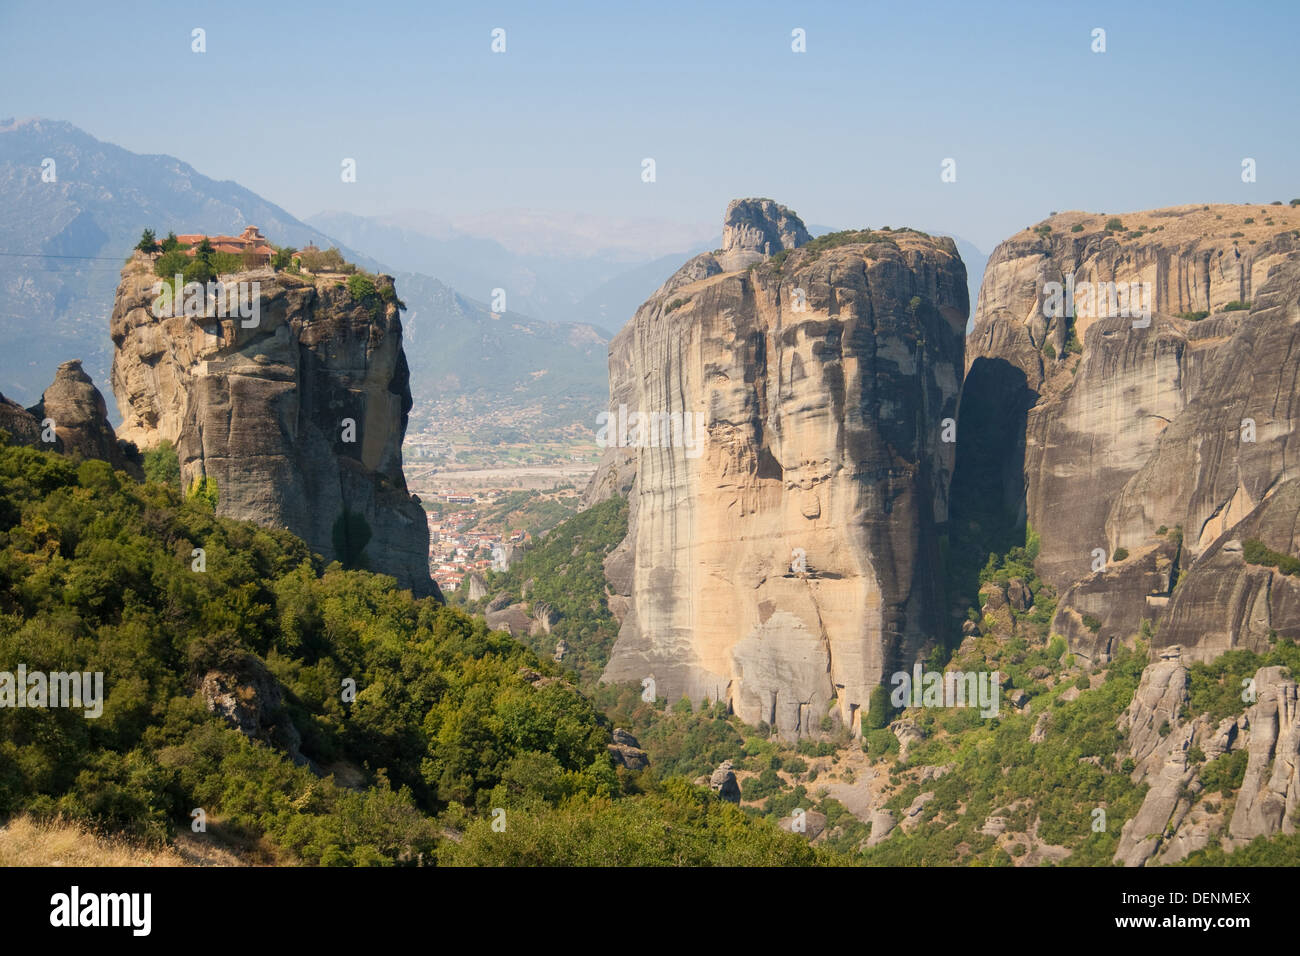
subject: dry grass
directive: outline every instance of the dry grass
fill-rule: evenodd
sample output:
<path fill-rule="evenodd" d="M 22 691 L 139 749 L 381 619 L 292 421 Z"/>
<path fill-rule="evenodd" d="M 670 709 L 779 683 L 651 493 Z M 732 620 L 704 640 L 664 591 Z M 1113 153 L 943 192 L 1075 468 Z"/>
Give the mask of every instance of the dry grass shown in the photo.
<path fill-rule="evenodd" d="M 0 827 L 0 866 L 127 867 L 218 866 L 272 865 L 277 862 L 272 852 L 257 843 L 231 838 L 209 819 L 209 833 L 180 833 L 172 845 L 153 846 L 122 837 L 99 835 L 80 823 L 64 820 L 38 820 L 26 815 L 17 815 Z"/>

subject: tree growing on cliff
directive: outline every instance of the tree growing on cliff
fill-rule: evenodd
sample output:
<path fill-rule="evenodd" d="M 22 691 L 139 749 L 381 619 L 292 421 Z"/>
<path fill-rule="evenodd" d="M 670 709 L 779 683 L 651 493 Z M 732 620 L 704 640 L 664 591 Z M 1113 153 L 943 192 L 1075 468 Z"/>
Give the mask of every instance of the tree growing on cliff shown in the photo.
<path fill-rule="evenodd" d="M 187 494 L 187 498 L 205 504 L 212 513 L 216 512 L 219 498 L 218 491 L 218 486 L 215 478 L 205 476 L 194 480 L 191 484 Z"/>
<path fill-rule="evenodd" d="M 146 479 L 179 490 L 180 486 L 180 472 L 177 452 L 170 441 L 163 439 L 158 446 L 145 452 L 143 456 L 143 467 Z"/>
<path fill-rule="evenodd" d="M 155 232 L 149 228 L 144 229 L 140 240 L 136 247 L 139 250 L 147 254 L 153 253 L 159 250 L 159 243 L 157 242 Z"/>

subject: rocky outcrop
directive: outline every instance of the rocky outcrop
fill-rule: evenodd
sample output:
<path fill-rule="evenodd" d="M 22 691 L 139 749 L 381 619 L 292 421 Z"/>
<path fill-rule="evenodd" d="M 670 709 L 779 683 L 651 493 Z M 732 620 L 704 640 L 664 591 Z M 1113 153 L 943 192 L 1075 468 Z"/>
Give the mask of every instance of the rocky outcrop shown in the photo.
<path fill-rule="evenodd" d="M 1148 786 L 1141 808 L 1123 825 L 1114 860 L 1126 866 L 1176 863 L 1221 836 L 1224 849 L 1230 852 L 1260 837 L 1296 833 L 1295 811 L 1300 802 L 1300 723 L 1297 719 L 1297 685 L 1282 666 L 1261 667 L 1253 677 L 1253 701 L 1244 714 L 1213 721 L 1208 714 L 1185 717 L 1188 694 L 1188 669 L 1167 650 L 1163 659 L 1146 668 L 1133 700 L 1120 721 L 1127 737 L 1127 749 L 1119 755 L 1133 761 L 1132 782 Z M 1218 802 L 1202 798 L 1205 789 L 1199 773 L 1206 764 L 1244 747 L 1247 755 L 1244 775 L 1228 820 Z"/>
<path fill-rule="evenodd" d="M 1243 541 L 1258 540 L 1275 553 L 1295 555 L 1300 549 L 1300 480 L 1284 481 L 1244 518 L 1212 543 L 1180 579 L 1153 645 L 1159 649 L 1170 647 L 1185 648 L 1188 657 L 1208 661 L 1231 649 L 1244 649 L 1266 654 L 1274 637 L 1300 638 L 1300 581 L 1269 566 L 1247 563 Z"/>
<path fill-rule="evenodd" d="M 138 477 L 143 477 L 136 449 L 118 438 L 108 420 L 106 404 L 102 395 L 82 368 L 81 360 L 71 360 L 60 365 L 53 381 L 43 394 L 42 401 L 29 410 L 37 421 L 52 420 L 59 441 L 60 450 L 67 454 L 103 460 Z"/>
<path fill-rule="evenodd" d="M 637 739 L 629 733 L 621 728 L 615 728 L 612 733 L 612 741 L 607 747 L 611 757 L 618 765 L 634 771 L 643 769 L 650 764 L 649 755 L 641 748 Z"/>
<path fill-rule="evenodd" d="M 0 394 L 0 428 L 7 432 L 13 444 L 33 446 L 41 443 L 42 428 L 40 422 L 31 412 Z"/>
<path fill-rule="evenodd" d="M 890 810 L 882 808 L 874 811 L 870 818 L 870 832 L 865 844 L 866 848 L 871 848 L 882 842 L 892 834 L 897 826 L 897 819 Z"/>
<path fill-rule="evenodd" d="M 745 200 L 728 207 L 725 250 L 693 258 L 646 302 L 610 346 L 612 452 L 592 488 L 613 489 L 634 462 L 627 542 L 606 561 L 612 589 L 627 594 L 620 633 L 603 680 L 638 682 L 653 673 L 661 697 L 726 700 L 746 722 L 766 722 L 788 736 L 820 732 L 824 721 L 856 729 L 872 690 L 890 673 L 908 667 L 936 638 L 940 611 L 936 526 L 946 520 L 953 445 L 943 437 L 943 419 L 955 417 L 967 300 L 964 269 L 952 241 L 907 230 L 839 234 L 810 243 L 795 214 L 769 201 Z"/>
<path fill-rule="evenodd" d="M 296 763 L 303 764 L 309 762 L 300 752 L 301 736 L 285 710 L 282 692 L 276 680 L 258 660 L 249 657 L 236 669 L 210 670 L 200 679 L 198 692 L 208 711 L 219 715 L 250 739 L 262 740 L 286 752 Z"/>
<path fill-rule="evenodd" d="M 1279 833 L 1292 834 L 1296 832 L 1295 810 L 1300 801 L 1300 723 L 1297 719 L 1297 684 L 1279 667 L 1265 667 L 1256 672 L 1255 679 L 1256 703 L 1248 709 L 1246 720 L 1249 728 L 1248 761 L 1228 830 L 1232 846 L 1242 846 L 1257 837 Z"/>
<path fill-rule="evenodd" d="M 795 249 L 812 239 L 802 221 L 793 212 L 769 199 L 743 199 L 730 202 L 724 215 L 722 248 L 716 259 L 722 271 L 729 272 L 745 268 L 781 251 Z"/>
<path fill-rule="evenodd" d="M 1220 205 L 1178 207 L 1112 217 L 1071 212 L 1055 216 L 999 245 L 987 267 L 967 352 L 968 374 L 963 393 L 961 441 L 986 442 L 1009 463 L 986 493 L 1029 522 L 1041 542 L 1036 568 L 1063 595 L 1054 628 L 1069 637 L 1072 650 L 1087 662 L 1101 662 L 1146 619 L 1159 620 L 1182 596 L 1170 592 L 1181 574 L 1294 473 L 1291 440 L 1300 350 L 1294 347 L 1300 304 L 1300 209 Z M 1235 639 L 1212 638 L 1201 653 L 1199 639 L 1183 631 L 1178 639 L 1188 657 L 1212 656 Z M 1063 291 L 1067 286 L 1078 293 L 1070 316 Z M 1100 627 L 1082 627 L 1084 616 L 1100 620 Z"/>
<path fill-rule="evenodd" d="M 739 804 L 741 797 L 741 791 L 731 761 L 726 759 L 711 774 L 708 781 L 708 786 L 723 800 Z"/>
<path fill-rule="evenodd" d="M 9 432 L 13 443 L 43 448 L 80 458 L 103 460 L 139 479 L 143 477 L 140 456 L 134 444 L 118 439 L 108 419 L 105 401 L 91 379 L 84 371 L 80 360 L 70 360 L 60 365 L 51 384 L 45 391 L 40 402 L 28 409 L 24 409 L 0 395 L 0 427 Z M 53 441 L 45 441 L 46 436 L 52 436 Z"/>
<path fill-rule="evenodd" d="M 391 575 L 418 595 L 438 594 L 428 572 L 428 530 L 423 510 L 406 489 L 400 450 L 411 402 L 396 296 L 389 276 L 374 277 L 375 292 L 350 290 L 346 276 L 326 275 L 303 278 L 266 269 L 223 277 L 232 299 L 236 281 L 256 285 L 256 317 L 248 319 L 229 307 L 223 317 L 213 299 L 201 304 L 196 315 L 154 316 L 155 280 L 149 258 L 137 253 L 124 268 L 110 325 L 114 345 L 113 386 L 124 423 L 119 433 L 144 450 L 167 438 L 177 449 L 185 486 L 203 478 L 217 481 L 219 515 L 290 529 L 324 558 Z"/>

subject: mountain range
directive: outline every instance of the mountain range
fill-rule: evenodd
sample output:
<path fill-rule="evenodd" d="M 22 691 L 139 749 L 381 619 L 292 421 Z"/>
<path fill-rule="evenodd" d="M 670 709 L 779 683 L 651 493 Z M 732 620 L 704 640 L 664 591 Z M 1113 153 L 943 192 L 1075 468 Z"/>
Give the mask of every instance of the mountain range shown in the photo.
<path fill-rule="evenodd" d="M 606 401 L 608 341 L 685 258 L 720 246 L 721 238 L 702 227 L 655 221 L 597 222 L 578 216 L 516 211 L 448 219 L 414 211 L 370 218 L 333 210 L 301 219 L 235 182 L 214 180 L 173 156 L 136 154 L 59 120 L 0 120 L 0 193 L 5 197 L 6 215 L 0 222 L 0 333 L 8 346 L 0 357 L 0 392 L 26 406 L 38 401 L 54 367 L 71 357 L 80 358 L 93 381 L 107 383 L 112 352 L 107 317 L 124 259 L 146 227 L 165 232 L 237 233 L 252 223 L 277 245 L 339 247 L 346 258 L 365 268 L 394 274 L 406 309 L 403 321 L 415 406 L 463 400 L 481 408 L 534 406 L 540 425 L 591 423 Z M 973 245 L 956 240 L 970 271 L 973 302 L 985 258 Z M 505 311 L 493 312 L 498 289 L 505 292 Z M 810 226 L 812 236 L 831 232 L 831 227 Z M 110 400 L 110 418 L 118 423 L 117 410 Z"/>
<path fill-rule="evenodd" d="M 519 305 L 551 301 L 544 295 L 518 295 L 502 315 L 489 308 L 493 287 L 515 288 L 511 277 L 527 273 L 497 268 L 513 254 L 486 240 L 454 241 L 458 257 L 430 257 L 437 244 L 403 246 L 404 232 L 354 217 L 320 217 L 325 224 L 341 227 L 342 235 L 299 220 L 284 209 L 233 182 L 218 182 L 171 155 L 140 155 L 99 140 L 66 122 L 42 119 L 0 120 L 0 193 L 5 196 L 6 215 L 0 223 L 0 334 L 8 345 L 0 359 L 0 392 L 26 406 L 38 401 L 54 367 L 70 357 L 80 358 L 87 373 L 98 383 L 108 382 L 112 350 L 107 317 L 125 258 L 145 230 L 235 234 L 252 223 L 277 245 L 339 247 L 347 259 L 367 269 L 399 274 L 413 389 L 417 404 L 465 394 L 480 402 L 546 401 L 556 416 L 590 422 L 604 402 L 608 332 L 586 323 L 543 321 L 522 313 Z M 430 273 L 429 264 L 446 264 L 450 274 L 481 292 L 481 296 L 463 295 Z M 582 292 L 593 293 L 616 278 L 617 269 L 610 264 L 588 281 Z M 550 274 L 568 277 L 584 274 L 585 266 L 555 261 Z M 645 277 L 640 297 L 661 280 Z M 637 276 L 638 264 L 623 266 Z"/>

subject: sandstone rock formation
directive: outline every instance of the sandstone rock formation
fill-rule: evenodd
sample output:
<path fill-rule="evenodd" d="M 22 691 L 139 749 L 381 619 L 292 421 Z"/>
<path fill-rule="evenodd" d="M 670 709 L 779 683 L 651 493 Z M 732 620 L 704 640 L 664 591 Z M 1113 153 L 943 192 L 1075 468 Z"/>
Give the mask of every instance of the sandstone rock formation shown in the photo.
<path fill-rule="evenodd" d="M 641 748 L 637 739 L 625 730 L 621 728 L 615 728 L 612 733 L 612 741 L 607 747 L 611 757 L 617 764 L 631 770 L 641 770 L 648 766 L 650 762 L 648 754 Z"/>
<path fill-rule="evenodd" d="M 765 721 L 788 736 L 820 732 L 824 721 L 857 729 L 873 688 L 934 644 L 939 624 L 937 525 L 946 520 L 953 445 L 943 440 L 943 419 L 955 416 L 968 300 L 964 268 L 952 241 L 907 230 L 844 233 L 810 242 L 795 214 L 769 201 L 743 200 L 727 207 L 724 251 L 690 260 L 648 300 L 610 346 L 612 448 L 593 488 L 615 488 L 634 461 L 627 542 L 605 562 L 612 586 L 629 598 L 604 681 L 639 681 L 653 673 L 660 697 L 725 700 L 749 723 Z"/>
<path fill-rule="evenodd" d="M 123 448 L 124 442 L 120 442 L 108 420 L 106 404 L 102 395 L 82 368 L 81 360 L 71 360 L 60 365 L 53 381 L 43 394 L 42 401 L 30 410 L 38 422 L 47 418 L 53 421 L 63 452 L 107 461 L 116 468 L 130 471 L 140 477 L 140 467 L 133 454 L 134 448 Z"/>
<path fill-rule="evenodd" d="M 725 760 L 711 774 L 708 785 L 721 799 L 738 804 L 741 797 L 741 791 L 730 760 Z"/>
<path fill-rule="evenodd" d="M 1086 662 L 1102 662 L 1146 620 L 1178 617 L 1180 602 L 1193 602 L 1214 628 L 1160 628 L 1160 646 L 1181 645 L 1186 658 L 1207 659 L 1232 646 L 1258 646 L 1258 634 L 1295 627 L 1289 596 L 1274 610 L 1268 600 L 1247 609 L 1239 593 L 1229 608 L 1223 575 L 1197 575 L 1197 566 L 1234 527 L 1296 475 L 1292 447 L 1300 356 L 1300 211 L 1285 206 L 1181 206 L 1114 217 L 1065 212 L 1002 243 L 989 260 L 967 352 L 968 373 L 963 391 L 961 441 L 983 445 L 1006 462 L 996 485 L 985 490 L 1029 523 L 1042 540 L 1036 568 L 1063 595 L 1053 627 Z M 1108 282 L 1131 292 L 1126 299 L 1087 302 L 1071 316 L 1054 314 L 1050 283 L 1108 293 Z"/>
<path fill-rule="evenodd" d="M 427 568 L 428 532 L 424 512 L 406 489 L 400 450 L 411 404 L 398 308 L 390 277 L 375 277 L 376 292 L 353 296 L 344 276 L 326 275 L 304 278 L 265 269 L 223 277 L 223 281 L 259 284 L 257 318 L 221 317 L 210 299 L 203 316 L 156 317 L 152 308 L 157 292 L 149 258 L 137 253 L 123 270 L 111 322 L 114 347 L 113 386 L 124 423 L 118 434 L 146 450 L 166 438 L 177 447 L 185 486 L 203 477 L 217 480 L 219 515 L 290 529 L 327 561 L 338 559 L 390 575 L 419 595 L 438 594 Z"/>
<path fill-rule="evenodd" d="M 286 712 L 280 685 L 259 661 L 250 656 L 233 670 L 210 670 L 200 679 L 198 691 L 208 711 L 219 715 L 250 739 L 262 740 L 284 751 L 299 765 L 310 762 L 300 753 L 301 735 Z"/>
<path fill-rule="evenodd" d="M 1281 666 L 1262 667 L 1254 674 L 1254 703 L 1242 714 L 1213 721 L 1208 714 L 1186 715 L 1189 698 L 1187 666 L 1169 651 L 1162 659 L 1146 667 L 1136 694 L 1120 721 L 1128 736 L 1127 758 L 1133 761 L 1132 782 L 1149 786 L 1140 809 L 1123 825 L 1114 860 L 1125 866 L 1176 863 L 1219 837 L 1229 853 L 1261 836 L 1296 833 L 1295 811 L 1300 802 L 1300 723 L 1297 719 L 1297 685 Z M 1219 800 L 1209 800 L 1200 776 L 1205 765 L 1226 754 L 1244 749 L 1248 755 L 1244 776 L 1228 819 Z M 1191 754 L 1199 749 L 1202 762 L 1193 761 Z"/>
<path fill-rule="evenodd" d="M 81 360 L 70 360 L 59 365 L 52 383 L 45 391 L 41 401 L 29 409 L 24 409 L 0 395 L 0 427 L 8 431 L 14 443 L 44 448 L 76 457 L 103 460 L 137 478 L 143 478 L 138 450 L 131 444 L 118 439 L 107 417 L 107 408 L 102 395 L 82 368 Z M 54 440 L 48 443 L 42 439 L 47 432 L 43 422 L 51 422 Z"/>
<path fill-rule="evenodd" d="M 1297 718 L 1297 684 L 1283 673 L 1279 666 L 1259 669 L 1254 678 L 1257 701 L 1249 710 L 1246 718 L 1249 728 L 1248 763 L 1229 827 L 1232 845 L 1241 846 L 1262 835 L 1296 833 L 1295 810 L 1300 801 L 1300 722 Z"/>

